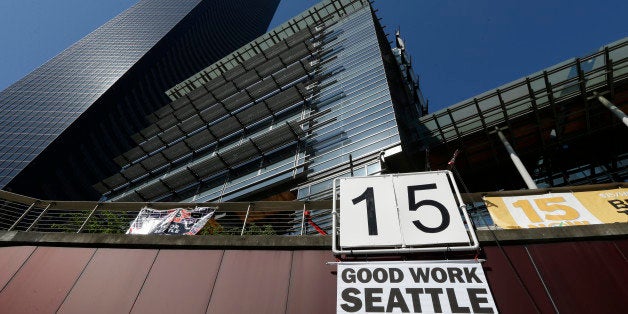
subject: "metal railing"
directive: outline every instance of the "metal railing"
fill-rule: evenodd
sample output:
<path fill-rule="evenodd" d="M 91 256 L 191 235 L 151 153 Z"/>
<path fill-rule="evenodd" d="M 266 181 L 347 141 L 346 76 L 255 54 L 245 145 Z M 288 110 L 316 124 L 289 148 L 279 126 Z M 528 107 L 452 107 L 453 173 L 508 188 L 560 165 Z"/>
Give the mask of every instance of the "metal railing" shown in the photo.
<path fill-rule="evenodd" d="M 54 201 L 37 199 L 0 190 L 0 230 L 15 231 L 61 232 L 82 233 L 125 233 L 142 208 L 147 207 L 160 210 L 179 208 L 212 207 L 216 208 L 214 216 L 198 234 L 207 235 L 302 235 L 319 233 L 308 223 L 308 219 L 316 219 L 316 217 L 331 216 L 332 201 L 269 201 L 249 202 L 198 203 L 160 202 L 151 203 L 137 202 L 105 202 L 81 201 Z M 327 232 L 331 232 L 331 227 L 323 227 Z"/>
<path fill-rule="evenodd" d="M 0 230 L 31 232 L 101 233 L 110 234 L 120 234 L 125 233 L 142 208 L 147 207 L 159 210 L 181 208 L 212 207 L 216 208 L 213 218 L 197 234 L 202 235 L 277 235 L 286 236 L 319 234 L 314 224 L 328 234 L 332 232 L 331 218 L 332 200 L 308 201 L 270 201 L 248 202 L 200 203 L 161 202 L 105 202 L 83 201 L 60 201 L 42 200 L 5 191 L 0 190 Z M 467 208 L 476 228 L 494 225 L 481 201 L 481 197 L 464 194 L 463 198 L 467 204 Z"/>
<path fill-rule="evenodd" d="M 331 218 L 332 200 L 310 201 L 270 201 L 248 202 L 200 203 L 160 202 L 149 203 L 143 202 L 110 202 L 76 201 L 54 201 L 38 199 L 0 190 L 0 230 L 32 232 L 109 233 L 125 233 L 142 208 L 147 207 L 159 210 L 179 208 L 212 207 L 216 208 L 214 216 L 198 234 L 203 235 L 275 235 L 287 236 L 319 234 L 310 222 L 314 223 L 330 235 L 332 231 Z M 460 194 L 475 228 L 496 228 L 483 201 L 483 196 L 509 196 L 533 194 L 599 190 L 624 187 L 628 185 L 622 182 L 603 184 L 560 187 L 530 190 L 465 193 Z"/>
<path fill-rule="evenodd" d="M 212 207 L 216 208 L 214 216 L 198 234 L 203 235 L 275 235 L 287 236 L 319 234 L 310 221 L 329 234 L 332 232 L 331 220 L 332 200 L 308 201 L 270 201 L 248 202 L 200 203 L 161 202 L 105 202 L 83 201 L 58 201 L 42 200 L 5 191 L 0 190 L 0 230 L 32 232 L 108 233 L 125 233 L 142 208 L 147 207 L 159 210 L 181 208 Z M 461 195 L 475 228 L 496 228 L 483 202 L 483 196 L 509 196 L 533 194 L 599 190 L 624 187 L 628 185 L 622 182 L 603 184 L 560 187 L 530 190 L 465 193 Z"/>

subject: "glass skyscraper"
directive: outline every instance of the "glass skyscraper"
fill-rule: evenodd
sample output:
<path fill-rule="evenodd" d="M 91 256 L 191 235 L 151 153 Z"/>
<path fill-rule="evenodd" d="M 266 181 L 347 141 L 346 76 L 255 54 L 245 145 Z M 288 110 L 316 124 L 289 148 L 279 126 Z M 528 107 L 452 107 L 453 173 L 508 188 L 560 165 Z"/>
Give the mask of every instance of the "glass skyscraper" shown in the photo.
<path fill-rule="evenodd" d="M 412 152 L 418 131 L 416 122 L 424 110 L 425 105 L 411 68 L 410 60 L 402 47 L 392 48 L 367 0 L 327 0 L 318 4 L 246 45 L 167 91 L 173 102 L 147 116 L 155 123 L 132 136 L 138 145 L 115 158 L 121 171 L 93 186 L 111 201 L 216 201 L 272 199 L 322 199 L 331 197 L 331 180 L 340 176 L 376 174 L 382 171 L 384 157 L 395 160 L 397 166 L 403 164 L 403 156 Z"/>
<path fill-rule="evenodd" d="M 0 93 L 0 188 L 42 198 L 65 199 L 95 199 L 100 195 L 91 187 L 94 183 L 119 171 L 112 159 L 132 147 L 130 136 L 148 125 L 147 115 L 170 102 L 164 91 L 263 33 L 267 28 L 280 0 L 142 0 L 71 46 L 49 61 Z"/>

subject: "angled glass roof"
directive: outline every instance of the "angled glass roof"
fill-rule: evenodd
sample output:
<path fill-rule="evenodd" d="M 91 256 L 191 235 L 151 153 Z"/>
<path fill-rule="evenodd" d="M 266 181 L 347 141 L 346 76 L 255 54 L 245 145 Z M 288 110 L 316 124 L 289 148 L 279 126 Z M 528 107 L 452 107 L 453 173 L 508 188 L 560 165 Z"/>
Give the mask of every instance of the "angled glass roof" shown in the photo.
<path fill-rule="evenodd" d="M 497 126 L 501 124 L 508 124 L 509 120 L 525 115 L 531 114 L 540 109 L 577 97 L 590 97 L 594 92 L 607 93 L 612 93 L 614 84 L 628 79 L 628 37 L 620 40 L 603 47 L 598 51 L 585 57 L 572 59 L 472 98 L 420 118 L 421 127 L 419 137 L 424 143 L 429 145 L 454 141 L 464 136 L 478 132 L 490 132 Z"/>

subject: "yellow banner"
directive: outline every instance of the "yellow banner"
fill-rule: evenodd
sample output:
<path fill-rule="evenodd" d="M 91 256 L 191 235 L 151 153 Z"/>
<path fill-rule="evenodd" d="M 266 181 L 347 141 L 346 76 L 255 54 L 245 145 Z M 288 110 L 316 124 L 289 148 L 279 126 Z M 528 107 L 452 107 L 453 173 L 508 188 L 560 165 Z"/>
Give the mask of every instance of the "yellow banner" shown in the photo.
<path fill-rule="evenodd" d="M 484 200 L 491 216 L 496 225 L 505 229 L 546 227 L 628 222 L 628 189 L 619 188 L 617 189 L 582 192 L 554 193 L 535 195 L 500 197 L 485 197 Z"/>

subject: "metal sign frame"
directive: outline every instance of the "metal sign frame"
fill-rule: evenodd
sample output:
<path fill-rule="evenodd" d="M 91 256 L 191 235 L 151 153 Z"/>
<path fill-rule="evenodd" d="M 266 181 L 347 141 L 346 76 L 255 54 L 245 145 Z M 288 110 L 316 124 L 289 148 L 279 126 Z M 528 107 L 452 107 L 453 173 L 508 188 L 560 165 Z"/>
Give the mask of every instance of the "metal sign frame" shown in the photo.
<path fill-rule="evenodd" d="M 340 246 L 340 209 L 338 207 L 339 201 L 338 197 L 339 191 L 339 181 L 347 178 L 338 178 L 333 181 L 333 199 L 332 222 L 333 229 L 332 236 L 332 250 L 335 255 L 346 254 L 350 255 L 367 254 L 411 253 L 424 252 L 453 251 L 473 251 L 479 249 L 479 243 L 476 235 L 475 230 L 466 210 L 466 206 L 462 200 L 460 193 L 455 183 L 453 175 L 450 171 L 433 171 L 429 172 L 410 173 L 400 174 L 392 174 L 377 176 L 368 176 L 362 178 L 387 177 L 418 176 L 425 174 L 446 174 L 455 202 L 458 206 L 458 212 L 461 216 L 463 224 L 466 225 L 466 230 L 468 241 L 466 245 L 434 245 L 426 246 L 414 245 L 410 246 L 403 244 L 398 246 L 370 248 L 371 247 L 353 247 L 349 248 Z M 399 207 L 397 206 L 395 211 L 399 214 Z M 397 197 L 395 194 L 395 203 L 397 203 Z"/>

